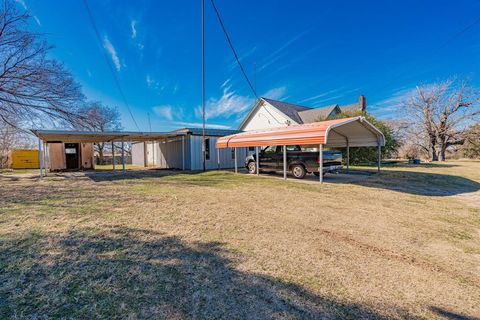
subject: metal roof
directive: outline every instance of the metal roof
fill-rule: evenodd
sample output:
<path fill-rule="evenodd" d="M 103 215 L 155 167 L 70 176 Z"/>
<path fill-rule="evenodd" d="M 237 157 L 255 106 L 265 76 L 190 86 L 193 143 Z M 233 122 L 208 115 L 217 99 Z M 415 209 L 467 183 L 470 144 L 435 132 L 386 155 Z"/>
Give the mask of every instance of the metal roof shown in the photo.
<path fill-rule="evenodd" d="M 299 112 L 298 114 L 302 121 L 301 123 L 310 123 L 318 121 L 320 119 L 327 119 L 327 118 L 337 106 L 337 103 L 332 105 L 320 108 L 311 109 Z"/>
<path fill-rule="evenodd" d="M 205 135 L 208 136 L 223 136 L 230 135 L 242 132 L 243 131 L 228 129 L 220 129 L 206 128 L 205 131 Z M 182 128 L 174 131 L 177 132 L 183 132 L 188 133 L 194 135 L 202 135 L 202 128 L 194 127 L 196 128 Z"/>
<path fill-rule="evenodd" d="M 274 107 L 286 115 L 293 120 L 298 123 L 302 123 L 302 120 L 300 116 L 299 117 L 299 112 L 309 110 L 313 108 L 298 105 L 290 103 L 279 101 L 261 97 L 263 98 L 260 98 L 264 100 Z"/>
<path fill-rule="evenodd" d="M 183 132 L 138 132 L 116 131 L 107 131 L 103 132 L 85 131 L 61 130 L 31 130 L 35 135 L 44 141 L 49 142 L 57 141 L 66 142 L 77 142 L 92 143 L 99 142 L 124 141 L 147 141 L 158 140 L 166 138 L 182 136 L 187 134 Z"/>
<path fill-rule="evenodd" d="M 352 147 L 356 147 L 384 145 L 385 139 L 381 131 L 371 124 L 363 117 L 348 118 L 324 121 L 307 124 L 293 125 L 286 127 L 246 132 L 219 138 L 216 144 L 217 148 L 236 147 L 264 146 L 273 145 L 308 145 L 321 144 L 333 147 L 345 147 L 348 145 Z"/>

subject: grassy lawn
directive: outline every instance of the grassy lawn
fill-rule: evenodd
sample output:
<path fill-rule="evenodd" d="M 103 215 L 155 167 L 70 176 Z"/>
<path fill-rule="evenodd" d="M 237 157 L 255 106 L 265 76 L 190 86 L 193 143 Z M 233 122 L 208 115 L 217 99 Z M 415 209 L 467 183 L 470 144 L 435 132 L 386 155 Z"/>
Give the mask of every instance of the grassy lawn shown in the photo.
<path fill-rule="evenodd" d="M 218 171 L 184 174 L 161 171 L 97 172 L 89 172 L 73 177 L 67 174 L 51 175 L 40 182 L 32 173 L 0 174 L 0 318 L 100 318 L 238 319 L 345 318 L 429 318 L 480 317 L 480 162 L 458 162 L 435 165 L 414 166 L 402 165 L 386 167 L 383 173 L 352 183 L 331 183 L 327 177 L 324 185 Z"/>

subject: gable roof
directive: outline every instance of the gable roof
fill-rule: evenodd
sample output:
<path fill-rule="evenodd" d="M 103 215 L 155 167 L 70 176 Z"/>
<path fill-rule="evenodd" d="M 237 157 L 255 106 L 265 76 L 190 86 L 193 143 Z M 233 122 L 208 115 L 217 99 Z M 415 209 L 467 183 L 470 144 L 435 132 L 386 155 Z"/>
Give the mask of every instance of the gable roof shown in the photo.
<path fill-rule="evenodd" d="M 289 118 L 299 124 L 311 123 L 316 121 L 319 119 L 325 119 L 329 117 L 333 111 L 337 110 L 338 113 L 354 113 L 362 110 L 361 99 L 359 103 L 342 106 L 335 104 L 323 107 L 314 108 L 266 98 L 261 96 L 256 102 L 254 106 L 240 124 L 239 129 L 242 130 L 245 125 L 254 113 L 255 110 L 264 102 L 268 103 Z M 365 97 L 361 96 L 360 97 L 365 101 Z"/>
<path fill-rule="evenodd" d="M 261 97 L 263 98 L 260 98 L 264 100 L 280 111 L 296 122 L 299 123 L 303 123 L 302 120 L 299 115 L 299 112 L 313 109 L 312 108 L 298 105 L 280 101 L 275 100 Z"/>
<path fill-rule="evenodd" d="M 311 109 L 299 112 L 298 114 L 302 121 L 301 123 L 309 123 L 321 120 L 325 120 L 338 106 L 339 105 L 335 104 L 333 105 L 332 105 L 320 108 Z"/>
<path fill-rule="evenodd" d="M 354 104 L 342 106 L 339 106 L 340 109 L 342 113 L 351 113 L 358 112 L 362 111 L 362 110 L 361 106 L 357 103 Z"/>

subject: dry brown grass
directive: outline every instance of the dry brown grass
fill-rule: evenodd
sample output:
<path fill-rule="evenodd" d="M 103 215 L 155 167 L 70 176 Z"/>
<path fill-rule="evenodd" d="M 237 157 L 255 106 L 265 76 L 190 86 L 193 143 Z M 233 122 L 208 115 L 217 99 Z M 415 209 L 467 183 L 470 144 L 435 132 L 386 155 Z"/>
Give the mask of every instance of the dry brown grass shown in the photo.
<path fill-rule="evenodd" d="M 383 173 L 352 184 L 328 183 L 321 185 L 213 171 L 199 174 L 171 174 L 160 171 L 131 171 L 126 175 L 105 173 L 51 176 L 41 182 L 29 174 L 0 174 L 0 318 L 176 318 L 181 319 L 242 318 L 389 318 L 480 317 L 480 162 L 451 162 L 442 166 L 390 167 Z"/>

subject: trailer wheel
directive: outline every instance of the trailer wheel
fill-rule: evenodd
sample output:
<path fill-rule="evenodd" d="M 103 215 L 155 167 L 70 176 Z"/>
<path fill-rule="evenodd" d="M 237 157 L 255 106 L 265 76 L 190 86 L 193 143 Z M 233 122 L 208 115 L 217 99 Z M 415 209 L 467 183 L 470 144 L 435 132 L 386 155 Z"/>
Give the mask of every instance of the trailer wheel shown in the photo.
<path fill-rule="evenodd" d="M 306 174 L 306 170 L 304 166 L 299 164 L 298 164 L 291 166 L 291 171 L 293 176 L 298 179 L 300 179 L 304 178 Z"/>

